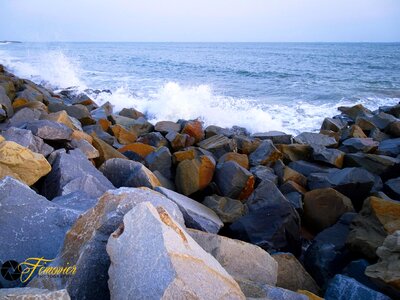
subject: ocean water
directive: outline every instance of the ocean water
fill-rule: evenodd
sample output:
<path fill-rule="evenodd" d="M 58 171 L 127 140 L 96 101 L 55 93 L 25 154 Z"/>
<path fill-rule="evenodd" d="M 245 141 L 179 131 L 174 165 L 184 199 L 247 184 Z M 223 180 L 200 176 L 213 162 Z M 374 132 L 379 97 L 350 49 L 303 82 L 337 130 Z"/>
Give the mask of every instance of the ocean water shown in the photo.
<path fill-rule="evenodd" d="M 337 114 L 337 106 L 361 103 L 373 110 L 383 105 L 391 105 L 400 102 L 400 43 L 197 43 L 18 43 L 0 44 L 0 62 L 17 75 L 56 89 L 74 87 L 78 90 L 93 89 L 107 89 L 113 92 L 90 95 L 100 104 L 110 100 L 117 111 L 125 107 L 134 107 L 146 113 L 151 121 L 201 118 L 208 125 L 213 124 L 225 127 L 236 125 L 245 127 L 252 132 L 279 130 L 295 134 L 302 131 L 317 131 L 324 117 Z"/>

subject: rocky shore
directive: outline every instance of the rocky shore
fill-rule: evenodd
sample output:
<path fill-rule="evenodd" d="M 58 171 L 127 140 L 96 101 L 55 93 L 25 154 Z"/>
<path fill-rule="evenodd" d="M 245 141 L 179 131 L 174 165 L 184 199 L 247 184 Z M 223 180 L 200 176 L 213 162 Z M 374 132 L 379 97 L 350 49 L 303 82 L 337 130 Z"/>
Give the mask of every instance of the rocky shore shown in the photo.
<path fill-rule="evenodd" d="M 143 113 L 128 107 L 116 113 L 110 103 L 99 106 L 89 96 L 66 90 L 56 93 L 30 81 L 16 77 L 0 65 L 0 261 L 2 265 L 0 280 L 0 299 L 312 299 L 400 299 L 400 105 L 382 107 L 374 112 L 360 105 L 338 108 L 341 114 L 324 120 L 319 133 L 304 132 L 296 136 L 274 131 L 251 134 L 244 128 L 205 127 L 201 120 L 162 121 L 152 125 Z M 20 268 L 9 268 L 16 261 Z"/>

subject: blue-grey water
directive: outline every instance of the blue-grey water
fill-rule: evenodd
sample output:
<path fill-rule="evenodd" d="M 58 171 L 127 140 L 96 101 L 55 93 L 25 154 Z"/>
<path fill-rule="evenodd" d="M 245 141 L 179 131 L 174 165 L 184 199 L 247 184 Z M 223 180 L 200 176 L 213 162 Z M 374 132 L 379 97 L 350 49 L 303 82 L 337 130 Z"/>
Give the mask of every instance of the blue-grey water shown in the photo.
<path fill-rule="evenodd" d="M 99 104 L 109 100 L 117 110 L 126 107 L 134 107 L 147 113 L 151 120 L 175 120 L 201 117 L 206 124 L 225 126 L 240 125 L 252 131 L 282 130 L 288 132 L 317 131 L 324 117 L 337 114 L 336 107 L 340 105 L 350 105 L 361 103 L 372 109 L 399 102 L 400 98 L 400 43 L 186 43 L 22 43 L 18 44 L 0 44 L 0 62 L 18 75 L 53 88 L 64 88 L 75 86 L 79 89 L 110 89 L 113 95 L 105 93 L 93 96 Z"/>

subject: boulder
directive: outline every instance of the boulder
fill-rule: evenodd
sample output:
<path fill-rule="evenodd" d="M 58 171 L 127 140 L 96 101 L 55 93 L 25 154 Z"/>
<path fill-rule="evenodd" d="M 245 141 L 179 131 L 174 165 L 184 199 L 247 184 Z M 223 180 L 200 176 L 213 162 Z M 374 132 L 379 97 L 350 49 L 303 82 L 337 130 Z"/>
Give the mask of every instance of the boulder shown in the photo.
<path fill-rule="evenodd" d="M 280 191 L 284 194 L 288 194 L 294 192 L 301 193 L 299 194 L 304 195 L 307 191 L 307 189 L 306 188 L 291 180 L 288 180 L 279 187 Z"/>
<path fill-rule="evenodd" d="M 268 284 L 273 286 L 277 283 L 278 269 L 278 265 L 274 258 L 272 257 L 265 251 L 259 247 L 251 244 L 221 236 L 192 229 L 188 229 L 187 231 L 192 238 L 207 252 L 215 257 L 215 258 L 228 273 L 238 282 L 250 282 L 254 284 Z"/>
<path fill-rule="evenodd" d="M 282 157 L 282 153 L 275 147 L 271 140 L 264 140 L 258 147 L 255 151 L 250 154 L 249 158 L 250 164 L 251 166 L 262 165 L 266 165 L 268 166 L 274 163 L 274 162 Z"/>
<path fill-rule="evenodd" d="M 396 138 L 394 139 L 389 139 L 382 141 L 379 145 L 377 152 L 377 154 L 385 155 L 395 157 L 399 155 L 400 153 L 400 138 Z"/>
<path fill-rule="evenodd" d="M 174 182 L 167 178 L 163 176 L 160 172 L 156 170 L 152 173 L 156 176 L 160 183 L 160 186 L 164 187 L 173 191 L 176 191 L 176 187 L 174 183 Z"/>
<path fill-rule="evenodd" d="M 65 125 L 57 122 L 46 120 L 37 120 L 35 121 L 30 121 L 25 125 L 25 129 L 29 130 L 35 135 L 45 140 L 71 140 L 71 136 L 73 131 Z"/>
<path fill-rule="evenodd" d="M 367 138 L 367 136 L 363 131 L 358 125 L 353 125 L 348 128 L 342 129 L 341 132 L 340 140 L 343 141 L 350 138 Z"/>
<path fill-rule="evenodd" d="M 24 108 L 20 110 L 19 110 L 9 119 L 10 123 L 10 127 L 11 126 L 19 127 L 25 125 L 26 122 L 35 120 L 39 120 L 41 113 L 39 110 L 33 110 L 28 108 Z"/>
<path fill-rule="evenodd" d="M 211 157 L 215 157 L 210 152 L 201 148 L 197 147 L 188 147 L 184 149 L 183 150 L 174 152 L 173 155 L 173 164 L 177 164 L 185 160 L 189 159 L 189 160 L 201 157 L 201 156 L 206 155 Z"/>
<path fill-rule="evenodd" d="M 378 142 L 382 142 L 383 141 L 391 138 L 391 136 L 381 131 L 377 128 L 375 128 L 371 130 L 369 134 L 369 137 Z"/>
<path fill-rule="evenodd" d="M 215 135 L 202 141 L 198 143 L 198 146 L 212 153 L 217 159 L 219 158 L 226 153 L 231 152 L 235 149 L 235 147 L 233 141 L 225 136 L 221 135 Z"/>
<path fill-rule="evenodd" d="M 68 115 L 77 119 L 84 125 L 86 125 L 95 124 L 95 120 L 92 117 L 87 107 L 81 104 L 72 105 L 68 105 L 59 103 L 49 103 L 48 108 L 49 112 L 56 112 L 64 110 L 68 113 Z"/>
<path fill-rule="evenodd" d="M 4 141 L 0 143 L 0 179 L 6 176 L 10 176 L 30 186 L 37 182 L 42 177 L 51 171 L 51 167 L 43 155 L 31 151 L 31 150 L 11 141 Z"/>
<path fill-rule="evenodd" d="M 108 273 L 110 278 L 108 282 L 111 299 L 129 299 L 133 298 L 166 299 L 182 298 L 205 299 L 217 298 L 246 299 L 235 281 L 213 257 L 202 249 L 185 231 L 179 224 L 175 222 L 163 207 L 155 207 L 149 202 L 138 205 L 124 216 L 123 229 L 119 229 L 110 236 L 107 245 L 107 252 L 110 257 L 111 263 Z"/>
<path fill-rule="evenodd" d="M 302 216 L 304 211 L 303 206 L 303 196 L 301 193 L 297 192 L 292 192 L 284 194 L 285 197 L 296 210 L 299 214 L 301 216 Z"/>
<path fill-rule="evenodd" d="M 229 236 L 257 245 L 267 250 L 289 251 L 296 254 L 300 254 L 300 220 L 298 214 L 287 200 L 272 182 L 264 181 L 257 187 L 246 203 L 250 212 L 239 219 L 229 226 Z"/>
<path fill-rule="evenodd" d="M 39 153 L 46 157 L 55 149 L 45 143 L 44 143 L 42 139 L 32 134 L 32 132 L 28 130 L 14 127 L 9 127 L 6 131 L 2 132 L 4 138 L 8 141 L 12 141 L 16 143 L 29 149 L 34 152 Z"/>
<path fill-rule="evenodd" d="M 229 161 L 218 165 L 216 170 L 215 177 L 215 181 L 221 192 L 223 196 L 241 200 L 247 199 L 253 191 L 255 182 L 254 177 L 249 171 L 244 168 L 234 161 Z"/>
<path fill-rule="evenodd" d="M 332 137 L 327 136 L 322 134 L 309 132 L 303 132 L 294 138 L 297 143 L 315 146 L 334 147 L 338 146 L 337 145 L 337 141 Z"/>
<path fill-rule="evenodd" d="M 274 300 L 311 300 L 308 296 L 282 288 L 269 285 L 251 285 L 240 283 L 242 290 L 248 298 L 246 299 L 253 299 Z"/>
<path fill-rule="evenodd" d="M 203 155 L 198 158 L 192 159 L 188 159 L 183 161 L 178 164 L 176 171 L 175 183 L 179 192 L 185 195 L 190 195 L 205 188 L 211 181 L 213 177 L 215 168 L 215 161 L 211 156 Z"/>
<path fill-rule="evenodd" d="M 379 107 L 379 111 L 382 111 L 388 114 L 390 114 L 397 118 L 400 118 L 400 104 L 397 104 L 393 106 L 385 106 Z"/>
<path fill-rule="evenodd" d="M 235 133 L 234 130 L 213 125 L 209 125 L 205 130 L 205 137 L 208 138 L 215 135 L 223 135 L 229 138 L 231 138 L 233 137 Z"/>
<path fill-rule="evenodd" d="M 377 255 L 379 259 L 378 263 L 371 265 L 366 268 L 365 274 L 385 292 L 389 295 L 394 299 L 400 298 L 400 229 L 391 235 L 387 236 L 384 241 L 382 246 L 377 249 Z"/>
<path fill-rule="evenodd" d="M 110 258 L 106 251 L 106 244 L 111 234 L 120 226 L 123 221 L 123 216 L 137 205 L 143 202 L 151 202 L 155 207 L 162 206 L 177 223 L 183 225 L 183 218 L 177 206 L 161 194 L 146 188 L 121 188 L 116 190 L 111 190 L 105 193 L 99 200 L 95 206 L 83 214 L 76 222 L 68 232 L 65 237 L 64 243 L 58 255 L 49 266 L 56 266 L 68 264 L 76 266 L 76 275 L 67 277 L 37 277 L 28 285 L 35 287 L 53 289 L 67 289 L 72 299 L 97 299 L 102 300 L 110 299 L 110 293 L 107 282 L 109 278 L 108 273 L 110 265 Z M 142 231 L 149 239 L 148 231 Z"/>
<path fill-rule="evenodd" d="M 94 159 L 99 157 L 100 155 L 98 150 L 90 144 L 87 140 L 83 139 L 72 139 L 70 143 L 70 146 L 75 149 L 79 149 L 85 154 L 88 159 Z"/>
<path fill-rule="evenodd" d="M 371 289 L 360 283 L 354 279 L 343 275 L 337 274 L 329 284 L 325 293 L 324 298 L 327 300 L 356 300 L 360 299 L 371 300 L 391 300 L 390 297 Z"/>
<path fill-rule="evenodd" d="M 120 116 L 128 117 L 129 118 L 136 119 L 146 116 L 143 113 L 133 108 L 123 108 L 119 113 Z"/>
<path fill-rule="evenodd" d="M 250 171 L 254 176 L 256 185 L 265 180 L 267 180 L 271 181 L 275 184 L 278 184 L 278 176 L 275 174 L 273 169 L 269 167 L 260 165 L 253 167 L 250 170 Z"/>
<path fill-rule="evenodd" d="M 192 146 L 195 142 L 194 138 L 186 134 L 181 134 L 174 131 L 170 131 L 165 137 L 169 141 L 171 146 L 174 151 L 178 151 L 186 147 Z"/>
<path fill-rule="evenodd" d="M 341 168 L 342 168 L 345 155 L 345 153 L 337 149 L 331 149 L 321 146 L 314 146 L 313 149 L 313 154 L 312 156 L 315 161 L 318 161 L 326 163 L 334 167 Z"/>
<path fill-rule="evenodd" d="M 78 149 L 68 151 L 68 153 L 62 151 L 55 153 L 52 164 L 52 170 L 46 177 L 43 184 L 42 194 L 51 199 L 57 196 L 66 195 L 73 192 L 78 191 L 86 192 L 87 195 L 96 198 L 102 195 L 106 190 L 115 188 L 112 184 L 101 172 L 96 169 L 83 153 Z"/>
<path fill-rule="evenodd" d="M 304 199 L 304 220 L 311 230 L 314 231 L 319 232 L 335 224 L 345 212 L 353 212 L 354 210 L 351 200 L 347 197 L 332 188 L 323 188 L 321 189 L 316 189 L 305 194 Z"/>
<path fill-rule="evenodd" d="M 58 112 L 47 114 L 43 114 L 41 117 L 42 120 L 47 120 L 63 124 L 71 129 L 76 130 L 74 129 L 81 130 L 81 123 L 77 120 L 75 121 L 69 116 L 65 110 L 63 110 Z M 76 124 L 76 121 L 79 123 L 80 124 Z"/>
<path fill-rule="evenodd" d="M 120 144 L 125 145 L 131 144 L 135 142 L 137 140 L 137 136 L 134 133 L 129 131 L 122 126 L 117 124 L 110 126 L 110 128 L 112 133 L 117 139 Z"/>
<path fill-rule="evenodd" d="M 270 140 L 275 144 L 291 144 L 292 142 L 292 135 L 284 133 L 285 132 L 275 131 L 268 131 L 270 132 L 255 133 L 250 136 L 262 140 L 266 140 L 266 139 Z"/>
<path fill-rule="evenodd" d="M 250 154 L 256 150 L 261 143 L 261 140 L 245 136 L 234 136 L 233 138 L 233 142 L 237 147 L 238 152 L 241 153 L 249 155 Z"/>
<path fill-rule="evenodd" d="M 122 126 L 129 131 L 133 133 L 137 136 L 153 131 L 154 127 L 151 123 L 147 121 L 144 117 L 140 117 L 136 119 L 119 115 L 111 114 L 108 118 L 112 123 L 113 124 L 117 124 Z"/>
<path fill-rule="evenodd" d="M 338 110 L 342 112 L 344 114 L 348 116 L 354 121 L 355 121 L 357 117 L 362 116 L 368 116 L 372 114 L 372 113 L 369 109 L 365 108 L 362 104 L 358 104 L 351 107 L 346 107 L 344 106 L 338 107 Z"/>
<path fill-rule="evenodd" d="M 13 260 L 19 263 L 24 262 L 27 258 L 36 257 L 44 257 L 48 259 L 54 258 L 57 254 L 67 231 L 79 216 L 77 211 L 65 208 L 51 202 L 42 196 L 37 194 L 26 185 L 10 177 L 6 177 L 0 181 L 0 223 L 0 234 L 2 242 L 0 249 L 0 261 L 4 262 L 9 260 Z M 21 283 L 21 281 L 7 281 L 0 275 L 0 286 L 5 287 L 14 287 Z"/>
<path fill-rule="evenodd" d="M 190 121 L 184 122 L 183 127 L 181 133 L 183 134 L 187 134 L 195 139 L 195 143 L 197 143 L 204 139 L 204 132 L 202 122 L 198 120 L 192 120 Z"/>
<path fill-rule="evenodd" d="M 282 153 L 283 157 L 284 160 L 288 162 L 293 161 L 304 160 L 308 160 L 311 158 L 312 152 L 312 147 L 308 145 L 300 144 L 293 144 L 287 145 L 279 144 L 281 145 L 277 145 L 278 150 Z"/>
<path fill-rule="evenodd" d="M 371 279 L 367 276 L 365 275 L 365 271 L 367 267 L 371 265 L 367 260 L 363 259 L 359 259 L 351 262 L 343 269 L 342 274 L 343 275 L 356 279 L 359 282 L 372 289 L 379 291 L 379 289 L 377 285 L 373 283 Z"/>
<path fill-rule="evenodd" d="M 61 290 L 51 291 L 46 289 L 42 289 L 32 288 L 25 287 L 25 288 L 0 289 L 0 299 L 9 300 L 18 300 L 22 299 L 27 300 L 70 300 L 68 293 L 65 289 Z"/>
<path fill-rule="evenodd" d="M 84 126 L 83 129 L 86 133 L 91 135 L 92 137 L 96 137 L 108 144 L 111 145 L 112 145 L 116 142 L 116 138 L 111 135 L 105 131 L 108 127 L 106 128 L 102 126 L 100 122 L 99 124 L 93 125 Z"/>
<path fill-rule="evenodd" d="M 0 85 L 0 108 L 4 110 L 5 114 L 4 117 L 4 119 L 13 117 L 14 111 L 14 110 L 10 99 L 6 93 L 5 89 Z"/>
<path fill-rule="evenodd" d="M 171 169 L 172 165 L 172 156 L 168 148 L 163 146 L 159 148 L 145 157 L 145 161 L 148 168 L 152 171 L 159 171 L 162 175 L 168 179 L 172 179 L 172 173 Z"/>
<path fill-rule="evenodd" d="M 127 159 L 127 157 L 122 154 L 114 148 L 99 138 L 95 136 L 93 136 L 93 146 L 97 149 L 99 153 L 99 157 L 95 159 L 96 166 L 98 167 L 100 166 L 106 161 L 113 158 Z"/>
<path fill-rule="evenodd" d="M 272 256 L 278 264 L 278 274 L 276 286 L 287 289 L 292 291 L 305 290 L 309 291 L 315 294 L 320 294 L 321 290 L 320 289 L 312 277 L 308 273 L 294 255 L 290 253 L 277 253 Z"/>
<path fill-rule="evenodd" d="M 339 132 L 340 131 L 347 126 L 348 122 L 346 120 L 342 119 L 329 118 L 325 118 L 321 126 L 321 130 L 330 130 L 335 132 Z"/>
<path fill-rule="evenodd" d="M 137 141 L 141 143 L 149 145 L 157 148 L 161 147 L 166 146 L 168 145 L 168 141 L 163 137 L 161 133 L 157 132 L 149 132 L 151 133 L 147 133 L 140 136 Z"/>
<path fill-rule="evenodd" d="M 214 211 L 196 201 L 175 192 L 162 187 L 157 187 L 156 190 L 164 195 L 176 204 L 177 204 L 182 213 L 184 217 L 186 226 L 190 228 L 198 229 L 204 231 L 212 233 L 217 233 L 223 225 L 222 221 L 219 218 Z"/>
<path fill-rule="evenodd" d="M 160 121 L 155 124 L 154 130 L 161 133 L 165 135 L 172 131 L 173 132 L 180 132 L 181 128 L 181 125 L 177 123 L 170 121 Z"/>
<path fill-rule="evenodd" d="M 392 123 L 388 126 L 387 132 L 392 136 L 395 137 L 400 137 L 400 121 L 396 121 Z"/>
<path fill-rule="evenodd" d="M 228 161 L 234 161 L 244 168 L 247 169 L 249 169 L 249 160 L 247 155 L 246 154 L 242 154 L 235 152 L 230 152 L 221 156 L 218 161 L 218 164 L 221 164 Z"/>
<path fill-rule="evenodd" d="M 98 199 L 87 195 L 85 192 L 80 191 L 76 191 L 76 192 L 71 193 L 64 196 L 59 196 L 55 198 L 53 198 L 51 202 L 58 205 L 66 208 L 75 210 L 80 212 L 83 213 L 94 206 L 97 203 Z"/>
<path fill-rule="evenodd" d="M 389 156 L 372 154 L 358 153 L 352 153 L 350 154 L 346 154 L 344 162 L 346 167 L 360 167 L 374 174 L 381 176 L 383 179 L 393 177 L 400 172 L 400 160 Z"/>
<path fill-rule="evenodd" d="M 278 175 L 280 183 L 283 184 L 289 181 L 292 181 L 303 187 L 306 187 L 307 183 L 307 178 L 302 174 L 294 170 L 287 166 L 285 166 L 282 171 L 282 173 L 278 172 L 276 172 Z"/>
<path fill-rule="evenodd" d="M 240 200 L 232 199 L 227 197 L 223 197 L 216 195 L 207 196 L 202 203 L 204 205 L 211 209 L 216 213 L 223 223 L 232 223 L 242 216 L 246 214 L 246 208 L 244 204 Z"/>
<path fill-rule="evenodd" d="M 116 187 L 146 187 L 154 189 L 155 187 L 160 186 L 160 183 L 156 176 L 148 169 L 143 165 L 141 163 L 129 160 L 117 158 L 113 158 L 106 161 L 99 169 L 110 182 Z"/>
<path fill-rule="evenodd" d="M 359 152 L 368 153 L 373 152 L 378 148 L 379 144 L 379 143 L 375 141 L 371 138 L 350 138 L 344 141 L 343 140 L 342 146 L 339 148 L 343 151 L 349 153 L 354 153 Z"/>
<path fill-rule="evenodd" d="M 129 151 L 131 151 L 137 154 L 143 158 L 144 158 L 151 153 L 155 151 L 156 148 L 152 146 L 138 142 L 137 142 L 122 147 L 117 150 L 121 153 L 123 153 Z"/>
<path fill-rule="evenodd" d="M 388 180 L 385 184 L 385 187 L 388 194 L 390 196 L 394 199 L 400 200 L 400 177 L 399 177 Z"/>
<path fill-rule="evenodd" d="M 298 160 L 300 161 L 294 161 L 288 164 L 289 167 L 304 175 L 304 176 L 308 176 L 314 173 L 327 173 L 338 170 L 339 169 L 331 168 L 315 163 L 309 162 L 302 160 Z"/>
<path fill-rule="evenodd" d="M 317 235 L 307 249 L 304 255 L 304 265 L 306 269 L 315 280 L 320 287 L 325 287 L 326 283 L 336 274 L 340 273 L 345 266 L 353 259 L 345 243 L 350 230 L 350 225 L 352 221 L 357 214 L 355 213 L 344 213 L 336 224 L 324 230 Z"/>
<path fill-rule="evenodd" d="M 400 230 L 400 222 L 398 221 L 400 216 L 400 202 L 391 200 L 387 200 L 375 197 L 370 197 L 365 200 L 362 209 L 357 217 L 355 218 L 351 228 L 352 229 L 348 237 L 347 243 L 349 247 L 353 252 L 358 253 L 371 260 L 376 259 L 376 250 L 383 242 L 387 235 L 392 233 L 397 230 Z"/>

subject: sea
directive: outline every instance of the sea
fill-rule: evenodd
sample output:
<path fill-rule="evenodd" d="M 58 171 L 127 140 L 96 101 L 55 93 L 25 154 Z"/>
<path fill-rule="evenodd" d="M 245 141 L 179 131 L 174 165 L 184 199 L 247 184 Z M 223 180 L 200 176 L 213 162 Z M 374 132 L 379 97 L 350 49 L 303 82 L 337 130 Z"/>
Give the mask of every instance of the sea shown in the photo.
<path fill-rule="evenodd" d="M 360 103 L 373 110 L 385 105 L 392 105 L 400 102 L 400 43 L 116 43 L 112 42 L 40 43 L 0 43 L 0 63 L 17 75 L 56 90 L 72 88 L 79 92 L 86 91 L 100 105 L 108 101 L 113 105 L 116 112 L 125 107 L 133 107 L 145 113 L 150 121 L 189 119 L 199 118 L 207 125 L 216 125 L 224 127 L 241 126 L 253 133 L 277 130 L 293 134 L 306 131 L 317 132 L 324 118 L 339 114 L 336 107 L 354 105 Z"/>

